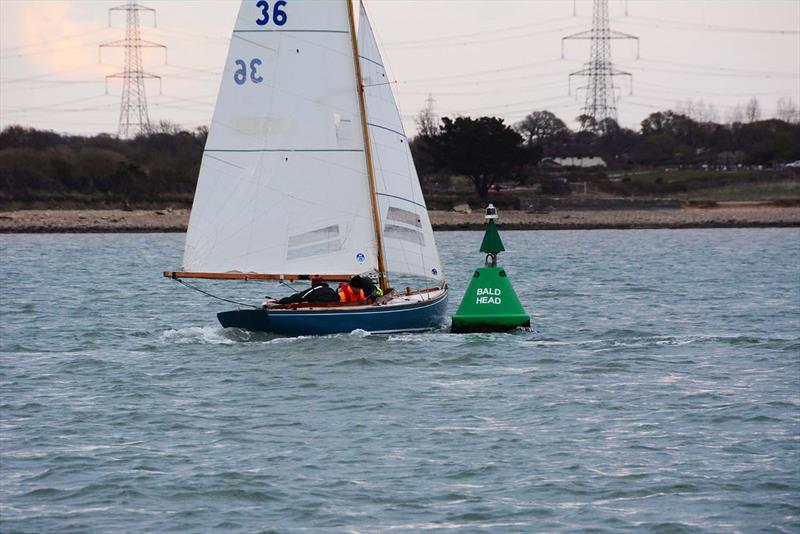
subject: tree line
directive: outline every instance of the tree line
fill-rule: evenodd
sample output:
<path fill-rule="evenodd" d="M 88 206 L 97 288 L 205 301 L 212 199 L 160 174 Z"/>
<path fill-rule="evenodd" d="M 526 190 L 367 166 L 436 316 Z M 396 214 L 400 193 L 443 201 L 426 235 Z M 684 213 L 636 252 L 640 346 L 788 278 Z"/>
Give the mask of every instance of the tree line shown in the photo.
<path fill-rule="evenodd" d="M 751 165 L 772 166 L 800 159 L 800 124 L 795 113 L 783 119 L 755 120 L 722 124 L 669 110 L 650 114 L 641 123 L 640 131 L 624 128 L 609 118 L 596 124 L 587 116 L 578 117 L 582 127 L 575 132 L 549 110 L 534 111 L 513 126 L 496 117 L 435 117 L 429 107 L 417 116 L 418 135 L 409 142 L 421 181 L 428 190 L 443 176 L 460 175 L 471 179 L 476 194 L 485 199 L 491 187 L 501 182 L 529 183 L 543 176 L 543 158 L 600 156 L 612 170 L 674 166 L 724 166 Z M 108 135 L 75 136 L 11 125 L 0 132 L 0 204 L 7 207 L 36 205 L 73 207 L 189 205 L 194 191 L 208 129 L 188 131 L 165 121 L 147 133 L 128 140 Z"/>
<path fill-rule="evenodd" d="M 600 156 L 611 170 L 673 166 L 689 167 L 774 166 L 800 159 L 800 124 L 795 113 L 789 120 L 771 119 L 725 124 L 695 120 L 687 115 L 669 110 L 653 113 L 643 120 L 639 131 L 622 127 L 611 118 L 596 123 L 590 116 L 578 116 L 581 127 L 575 132 L 549 110 L 535 111 L 514 125 L 506 125 L 503 120 L 493 117 L 461 117 L 436 119 L 429 107 L 416 116 L 419 133 L 410 143 L 419 175 L 424 183 L 447 174 L 463 175 L 470 178 L 478 195 L 484 199 L 490 187 L 500 180 L 523 180 L 537 173 L 537 166 L 544 158 Z"/>
<path fill-rule="evenodd" d="M 129 139 L 122 139 L 106 134 L 91 136 L 74 136 L 19 126 L 9 126 L 0 132 L 0 203 L 7 206 L 32 205 L 73 207 L 138 206 L 160 206 L 166 204 L 189 204 L 193 196 L 208 128 L 186 131 L 173 124 L 162 122 L 148 133 Z"/>

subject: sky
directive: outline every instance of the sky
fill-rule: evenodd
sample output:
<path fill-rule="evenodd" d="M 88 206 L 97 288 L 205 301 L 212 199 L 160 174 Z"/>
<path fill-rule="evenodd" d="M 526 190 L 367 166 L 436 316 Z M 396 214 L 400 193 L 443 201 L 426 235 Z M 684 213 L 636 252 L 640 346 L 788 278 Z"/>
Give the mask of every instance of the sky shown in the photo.
<path fill-rule="evenodd" d="M 589 60 L 589 41 L 567 40 L 561 38 L 591 28 L 592 1 L 584 0 L 365 0 L 409 136 L 416 131 L 414 118 L 430 98 L 437 116 L 497 116 L 512 125 L 534 110 L 551 110 L 573 128 L 584 104 L 583 79 L 569 76 Z M 774 115 L 779 98 L 789 98 L 800 107 L 800 0 L 608 0 L 611 29 L 638 37 L 638 56 L 636 40 L 618 40 L 611 43 L 614 66 L 633 75 L 615 78 L 619 124 L 638 130 L 642 120 L 652 112 L 703 102 L 720 123 L 730 119 L 742 105 L 755 96 L 759 102 L 763 119 Z M 125 3 L 121 0 L 0 0 L 0 128 L 15 124 L 76 134 L 116 133 L 119 122 L 121 82 L 104 78 L 123 69 L 122 48 L 99 49 L 98 45 L 125 38 L 124 14 L 107 10 Z M 142 38 L 166 45 L 167 51 L 155 48 L 144 50 L 145 70 L 162 78 L 146 82 L 151 122 L 169 121 L 190 129 L 210 123 L 230 37 L 240 2 L 235 0 L 139 0 L 144 6 L 156 9 L 157 27 L 149 14 L 142 14 Z"/>

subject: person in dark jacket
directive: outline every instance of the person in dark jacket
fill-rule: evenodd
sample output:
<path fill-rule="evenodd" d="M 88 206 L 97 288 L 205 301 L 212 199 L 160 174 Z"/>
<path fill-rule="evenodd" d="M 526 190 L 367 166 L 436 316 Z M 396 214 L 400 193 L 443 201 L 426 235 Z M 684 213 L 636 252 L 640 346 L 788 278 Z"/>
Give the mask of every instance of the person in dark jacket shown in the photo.
<path fill-rule="evenodd" d="M 311 288 L 280 299 L 276 302 L 279 304 L 305 303 L 305 302 L 312 303 L 339 302 L 339 296 L 337 292 L 331 288 L 318 276 L 314 276 L 311 280 L 312 284 Z"/>
<path fill-rule="evenodd" d="M 374 284 L 368 277 L 364 277 L 356 275 L 351 278 L 349 284 L 354 288 L 359 288 L 363 290 L 366 302 L 374 302 L 377 297 L 383 295 L 383 292 L 377 287 Z"/>

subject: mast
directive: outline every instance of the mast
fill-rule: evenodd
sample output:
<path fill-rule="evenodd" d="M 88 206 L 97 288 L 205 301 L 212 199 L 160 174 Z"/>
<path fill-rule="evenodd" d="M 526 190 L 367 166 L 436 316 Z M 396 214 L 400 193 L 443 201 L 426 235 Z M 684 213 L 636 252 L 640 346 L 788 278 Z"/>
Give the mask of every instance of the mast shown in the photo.
<path fill-rule="evenodd" d="M 347 4 L 356 77 L 357 88 L 365 150 L 367 168 L 369 180 L 372 207 L 374 228 L 377 245 L 379 280 L 380 288 L 384 291 L 388 289 L 388 280 L 385 263 L 382 234 L 381 232 L 372 156 L 366 113 L 366 108 L 356 32 L 353 5 L 353 0 L 345 0 Z"/>

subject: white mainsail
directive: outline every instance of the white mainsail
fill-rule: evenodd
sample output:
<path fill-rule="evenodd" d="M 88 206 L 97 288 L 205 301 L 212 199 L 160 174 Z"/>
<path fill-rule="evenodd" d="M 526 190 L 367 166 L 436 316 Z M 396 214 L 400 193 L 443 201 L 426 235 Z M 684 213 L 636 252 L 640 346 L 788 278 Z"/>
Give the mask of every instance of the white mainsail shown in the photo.
<path fill-rule="evenodd" d="M 347 1 L 290 0 L 264 1 L 247 0 L 241 4 L 204 153 L 188 230 L 183 265 L 185 271 L 220 273 L 231 272 L 285 274 L 346 274 L 378 269 L 377 250 L 362 133 Z"/>
<path fill-rule="evenodd" d="M 443 280 L 443 274 L 427 210 L 401 119 L 386 72 L 364 5 L 360 2 L 360 13 L 358 41 L 362 79 L 365 90 L 365 103 L 369 135 L 372 152 L 385 257 L 388 271 Z"/>

